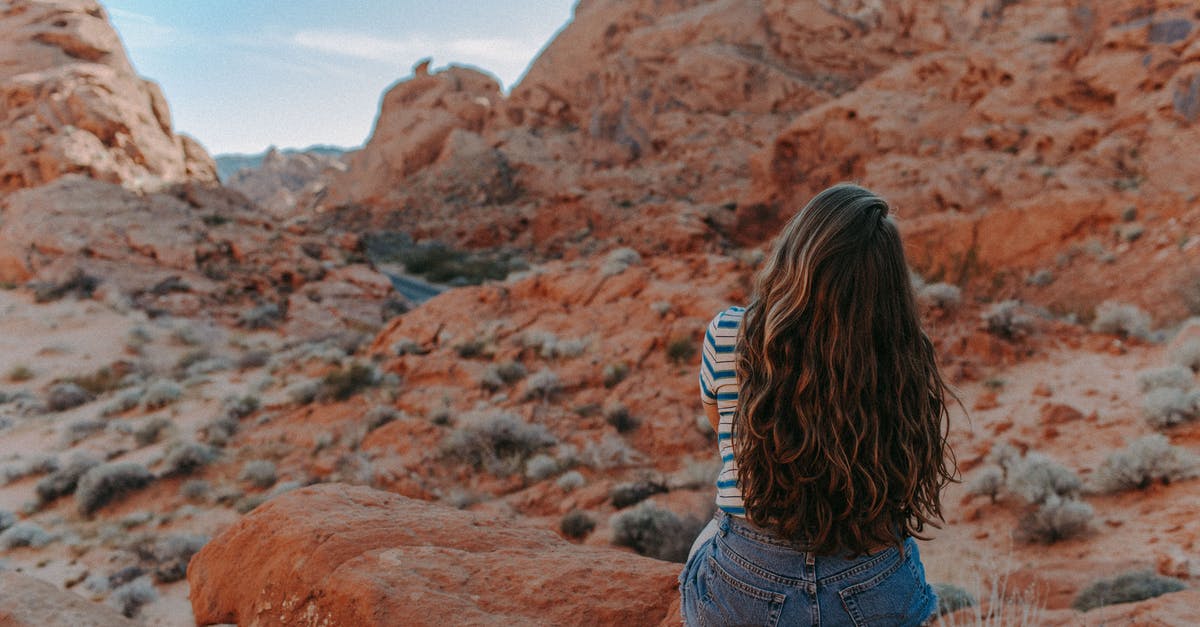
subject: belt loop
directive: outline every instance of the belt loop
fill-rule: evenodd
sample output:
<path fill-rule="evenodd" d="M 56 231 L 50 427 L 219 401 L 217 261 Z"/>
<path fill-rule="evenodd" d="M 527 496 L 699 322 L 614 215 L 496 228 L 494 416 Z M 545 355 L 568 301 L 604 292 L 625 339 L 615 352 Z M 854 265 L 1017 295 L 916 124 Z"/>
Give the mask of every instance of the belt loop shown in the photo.
<path fill-rule="evenodd" d="M 718 531 L 722 537 L 726 536 L 730 528 L 730 517 L 727 515 L 722 515 L 718 517 L 719 521 L 718 527 Z"/>
<path fill-rule="evenodd" d="M 815 555 L 811 550 L 806 553 L 806 565 L 812 568 L 815 564 Z"/>

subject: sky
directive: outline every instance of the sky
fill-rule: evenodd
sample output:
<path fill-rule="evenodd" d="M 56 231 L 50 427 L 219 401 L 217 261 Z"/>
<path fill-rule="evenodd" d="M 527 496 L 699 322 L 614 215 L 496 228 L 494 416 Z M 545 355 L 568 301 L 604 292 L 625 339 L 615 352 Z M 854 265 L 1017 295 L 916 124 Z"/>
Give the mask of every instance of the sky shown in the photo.
<path fill-rule="evenodd" d="M 418 60 L 432 56 L 434 69 L 453 63 L 473 66 L 495 75 L 506 90 L 515 84 L 538 53 L 569 20 L 576 0 L 102 0 L 138 73 L 159 83 L 170 105 L 175 130 L 194 136 L 213 154 L 260 152 L 270 146 L 301 148 L 320 143 L 354 148 L 364 143 L 370 134 L 382 95 L 391 84 L 410 75 Z"/>

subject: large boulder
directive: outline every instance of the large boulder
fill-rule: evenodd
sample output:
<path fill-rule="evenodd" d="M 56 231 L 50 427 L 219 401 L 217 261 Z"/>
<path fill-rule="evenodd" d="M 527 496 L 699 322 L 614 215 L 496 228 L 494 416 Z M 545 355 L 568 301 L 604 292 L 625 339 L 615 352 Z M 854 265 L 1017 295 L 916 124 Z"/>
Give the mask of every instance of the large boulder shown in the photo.
<path fill-rule="evenodd" d="M 0 193 L 39 185 L 69 173 L 81 173 L 106 181 L 138 185 L 162 181 L 215 181 L 215 164 L 200 145 L 190 138 L 173 133 L 168 105 L 158 85 L 137 76 L 101 5 L 93 0 L 15 0 L 0 7 L 0 122 Z"/>
<path fill-rule="evenodd" d="M 131 627 L 136 624 L 111 608 L 91 602 L 73 593 L 60 590 L 50 583 L 14 572 L 0 572 L 0 624 L 9 627 L 38 627 L 50 625 L 70 625 L 74 627 Z"/>
<path fill-rule="evenodd" d="M 502 99 L 499 85 L 494 79 L 480 72 L 463 67 L 452 67 L 440 72 L 430 73 L 426 62 L 416 68 L 414 78 L 395 84 L 384 96 L 372 135 L 363 149 L 350 155 L 348 172 L 335 178 L 324 204 L 330 206 L 352 203 L 382 203 L 394 198 L 401 181 L 429 166 L 442 157 L 453 132 L 457 129 L 473 132 L 480 132 L 492 114 L 493 107 Z"/>
<path fill-rule="evenodd" d="M 679 566 L 611 549 L 574 545 L 551 532 L 360 487 L 330 484 L 295 490 L 270 500 L 210 542 L 192 560 L 187 574 L 197 624 L 232 623 L 243 625 L 439 625 L 447 623 L 481 625 L 653 625 L 678 623 L 676 581 Z"/>

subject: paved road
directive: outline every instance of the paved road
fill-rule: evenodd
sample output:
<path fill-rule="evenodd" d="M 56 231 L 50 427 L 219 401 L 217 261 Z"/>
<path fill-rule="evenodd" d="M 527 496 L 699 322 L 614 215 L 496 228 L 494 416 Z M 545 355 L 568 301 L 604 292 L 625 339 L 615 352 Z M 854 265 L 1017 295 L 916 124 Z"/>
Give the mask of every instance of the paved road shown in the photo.
<path fill-rule="evenodd" d="M 390 266 L 380 266 L 379 270 L 389 278 L 395 290 L 408 299 L 418 304 L 422 303 L 445 291 L 446 287 L 431 284 L 420 279 L 401 273 L 401 267 Z"/>

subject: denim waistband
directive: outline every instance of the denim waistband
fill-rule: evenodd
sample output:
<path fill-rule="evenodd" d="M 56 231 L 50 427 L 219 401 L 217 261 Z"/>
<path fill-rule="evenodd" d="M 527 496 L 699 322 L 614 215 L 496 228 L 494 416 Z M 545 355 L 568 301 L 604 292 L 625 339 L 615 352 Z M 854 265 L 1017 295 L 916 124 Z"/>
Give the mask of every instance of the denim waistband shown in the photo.
<path fill-rule="evenodd" d="M 773 532 L 755 525 L 746 518 L 732 515 L 718 508 L 714 516 L 718 523 L 718 531 L 723 535 L 732 530 L 738 535 L 752 541 L 793 550 L 800 553 L 806 553 L 803 546 L 780 537 Z"/>

